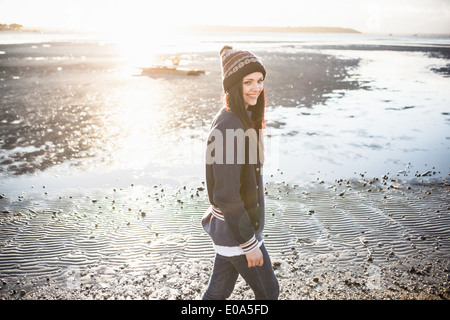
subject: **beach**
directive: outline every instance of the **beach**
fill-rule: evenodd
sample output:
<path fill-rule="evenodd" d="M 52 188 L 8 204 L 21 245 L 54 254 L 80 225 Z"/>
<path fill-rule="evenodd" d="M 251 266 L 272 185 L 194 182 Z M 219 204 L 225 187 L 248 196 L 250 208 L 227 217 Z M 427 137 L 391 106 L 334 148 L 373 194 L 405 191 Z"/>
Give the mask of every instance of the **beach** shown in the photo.
<path fill-rule="evenodd" d="M 206 206 L 204 199 L 205 193 L 201 186 L 165 189 L 158 185 L 150 188 L 135 186 L 113 190 L 73 190 L 66 193 L 48 191 L 40 186 L 17 199 L 9 200 L 2 213 L 2 299 L 142 299 L 199 300 L 206 288 L 212 268 L 211 262 L 214 256 L 209 240 L 198 223 Z M 448 299 L 449 205 L 449 185 L 441 182 L 419 180 L 405 184 L 391 177 L 385 180 L 371 181 L 366 179 L 341 181 L 331 184 L 318 182 L 304 187 L 282 184 L 267 184 L 267 223 L 264 240 L 281 287 L 280 299 L 293 300 L 318 299 Z M 252 299 L 253 293 L 240 277 L 231 299 Z"/>
<path fill-rule="evenodd" d="M 0 298 L 5 300 L 104 299 L 201 300 L 211 274 L 214 254 L 210 240 L 199 222 L 208 205 L 204 173 L 204 154 L 210 121 L 222 105 L 219 52 L 224 42 L 256 52 L 267 68 L 266 155 L 264 174 L 266 197 L 266 221 L 264 240 L 281 287 L 280 300 L 358 299 L 449 299 L 450 235 L 450 113 L 449 74 L 450 44 L 448 38 L 401 38 L 353 36 L 275 35 L 235 35 L 204 36 L 186 42 L 138 51 L 107 41 L 87 40 L 53 41 L 49 39 L 0 44 Z M 179 56 L 183 67 L 206 70 L 205 76 L 141 75 L 138 67 L 169 63 L 172 56 Z M 253 299 L 253 292 L 240 277 L 230 299 L 240 300 Z"/>

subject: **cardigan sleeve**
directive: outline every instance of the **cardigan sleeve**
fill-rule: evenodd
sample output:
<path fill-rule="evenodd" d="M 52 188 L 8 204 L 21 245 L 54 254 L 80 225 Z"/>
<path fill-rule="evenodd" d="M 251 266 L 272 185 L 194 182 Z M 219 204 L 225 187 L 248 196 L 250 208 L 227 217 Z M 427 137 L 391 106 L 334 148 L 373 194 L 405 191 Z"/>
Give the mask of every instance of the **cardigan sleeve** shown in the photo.
<path fill-rule="evenodd" d="M 257 246 L 258 242 L 255 236 L 255 232 L 241 197 L 240 191 L 241 183 L 241 172 L 243 165 L 238 160 L 238 149 L 244 147 L 237 144 L 238 139 L 234 139 L 233 144 L 227 147 L 226 139 L 227 129 L 239 129 L 239 127 L 231 128 L 229 123 L 225 127 L 222 123 L 215 127 L 223 134 L 222 152 L 223 161 L 216 161 L 211 164 L 214 178 L 213 196 L 213 200 L 215 204 L 221 211 L 227 224 L 228 224 L 233 236 L 245 253 L 249 252 Z M 234 162 L 227 161 L 227 152 L 234 151 Z"/>

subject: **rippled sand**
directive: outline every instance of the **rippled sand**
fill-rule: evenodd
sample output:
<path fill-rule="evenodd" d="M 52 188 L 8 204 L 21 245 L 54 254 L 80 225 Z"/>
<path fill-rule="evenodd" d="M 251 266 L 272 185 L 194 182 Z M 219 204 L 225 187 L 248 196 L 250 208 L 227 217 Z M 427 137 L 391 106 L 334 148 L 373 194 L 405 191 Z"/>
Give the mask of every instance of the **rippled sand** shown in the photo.
<path fill-rule="evenodd" d="M 1 215 L 0 254 L 0 296 L 5 299 L 199 299 L 206 287 L 211 271 L 214 254 L 208 238 L 201 228 L 200 219 L 206 207 L 204 187 L 200 184 L 177 188 L 156 185 L 150 187 L 134 186 L 118 189 L 109 189 L 51 191 L 38 185 L 20 195 L 9 194 L 0 200 Z M 450 186 L 445 182 L 423 177 L 412 183 L 404 184 L 393 176 L 385 180 L 344 180 L 329 184 L 319 182 L 303 186 L 272 183 L 266 184 L 267 200 L 267 226 L 265 230 L 265 241 L 282 288 L 280 299 L 449 299 L 448 275 L 450 247 Z M 241 277 L 233 294 L 232 299 L 251 299 L 253 294 Z"/>

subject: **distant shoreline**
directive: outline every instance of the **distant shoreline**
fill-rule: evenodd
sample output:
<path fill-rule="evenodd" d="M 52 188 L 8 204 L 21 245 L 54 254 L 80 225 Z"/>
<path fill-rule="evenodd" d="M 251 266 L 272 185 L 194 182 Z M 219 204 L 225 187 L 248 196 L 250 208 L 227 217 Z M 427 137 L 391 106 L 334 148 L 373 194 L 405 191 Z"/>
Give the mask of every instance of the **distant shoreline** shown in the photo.
<path fill-rule="evenodd" d="M 180 28 L 176 31 L 198 33 L 224 33 L 228 32 L 237 33 L 241 32 L 246 33 L 322 33 L 353 34 L 371 34 L 350 28 L 318 26 L 304 27 L 300 26 L 286 27 L 258 26 L 227 26 L 205 25 L 191 25 Z M 105 31 L 83 30 L 56 28 L 23 27 L 19 29 L 12 29 L 0 28 L 0 33 L 38 33 L 42 34 L 51 33 L 82 33 L 86 34 L 97 33 L 102 33 Z M 450 33 L 394 33 L 379 33 L 379 35 L 398 36 L 433 37 L 450 37 Z"/>
<path fill-rule="evenodd" d="M 190 26 L 184 29 L 188 31 L 213 32 L 269 32 L 292 33 L 360 33 L 362 32 L 352 29 L 348 28 L 334 27 L 324 27 L 320 26 L 310 27 L 281 27 L 259 26 Z"/>
<path fill-rule="evenodd" d="M 183 31 L 198 32 L 267 32 L 280 32 L 303 33 L 361 33 L 361 32 L 350 28 L 332 27 L 279 27 L 257 26 L 220 26 L 198 25 L 191 26 L 187 26 L 182 28 Z M 0 28 L 0 32 L 64 32 L 68 31 L 73 32 L 80 32 L 76 30 L 69 30 L 53 28 L 26 28 L 22 27 L 16 29 Z"/>

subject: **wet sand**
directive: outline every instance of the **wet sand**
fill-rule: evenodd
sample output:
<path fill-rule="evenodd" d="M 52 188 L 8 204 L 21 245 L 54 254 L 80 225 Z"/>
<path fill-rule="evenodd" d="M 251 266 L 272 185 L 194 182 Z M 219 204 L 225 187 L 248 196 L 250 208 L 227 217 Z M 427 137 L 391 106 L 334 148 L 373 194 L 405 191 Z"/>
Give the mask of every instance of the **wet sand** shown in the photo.
<path fill-rule="evenodd" d="M 191 128 L 200 120 L 206 131 L 210 121 L 222 104 L 222 89 L 219 56 L 217 52 L 176 52 L 185 67 L 209 70 L 205 76 L 196 77 L 158 76 L 154 77 L 140 76 L 139 65 L 122 57 L 120 49 L 115 44 L 84 43 L 73 45 L 65 43 L 33 44 L 0 45 L 0 51 L 6 52 L 0 56 L 2 109 L 0 132 L 3 153 L 0 157 L 0 173 L 23 175 L 42 171 L 64 162 L 72 161 L 76 166 L 94 157 L 105 166 L 115 161 L 111 157 L 111 150 L 123 149 L 135 124 L 127 123 L 133 116 L 144 122 L 141 134 L 158 140 L 162 136 L 185 139 L 184 132 L 179 129 Z M 281 52 L 275 54 L 262 49 L 259 53 L 265 61 L 271 74 L 267 81 L 268 86 L 276 86 L 276 90 L 269 91 L 268 98 L 271 104 L 292 107 L 300 106 L 306 108 L 325 102 L 333 90 L 357 90 L 361 84 L 348 78 L 348 69 L 357 67 L 358 59 L 340 59 L 327 54 L 313 53 L 300 54 Z M 302 72 L 286 74 L 293 61 Z M 162 54 L 154 59 L 163 65 L 170 54 Z M 164 145 L 157 141 L 150 147 L 160 150 Z"/>
<path fill-rule="evenodd" d="M 207 285 L 214 255 L 208 238 L 202 230 L 199 222 L 206 207 L 204 186 L 199 184 L 174 188 L 158 185 L 147 187 L 132 185 L 126 188 L 81 190 L 48 190 L 42 186 L 36 186 L 19 194 L 5 194 L 0 201 L 1 211 L 0 263 L 1 269 L 0 296 L 5 299 L 200 299 Z M 450 295 L 449 279 L 450 231 L 450 185 L 445 181 L 431 177 L 417 177 L 405 183 L 399 177 L 386 177 L 379 179 L 338 180 L 331 184 L 319 180 L 305 185 L 290 185 L 283 183 L 266 183 L 267 215 L 267 226 L 264 233 L 266 246 L 272 258 L 272 263 L 281 286 L 280 298 L 290 300 L 315 299 L 448 299 Z M 231 299 L 253 299 L 253 293 L 240 277 Z"/>

